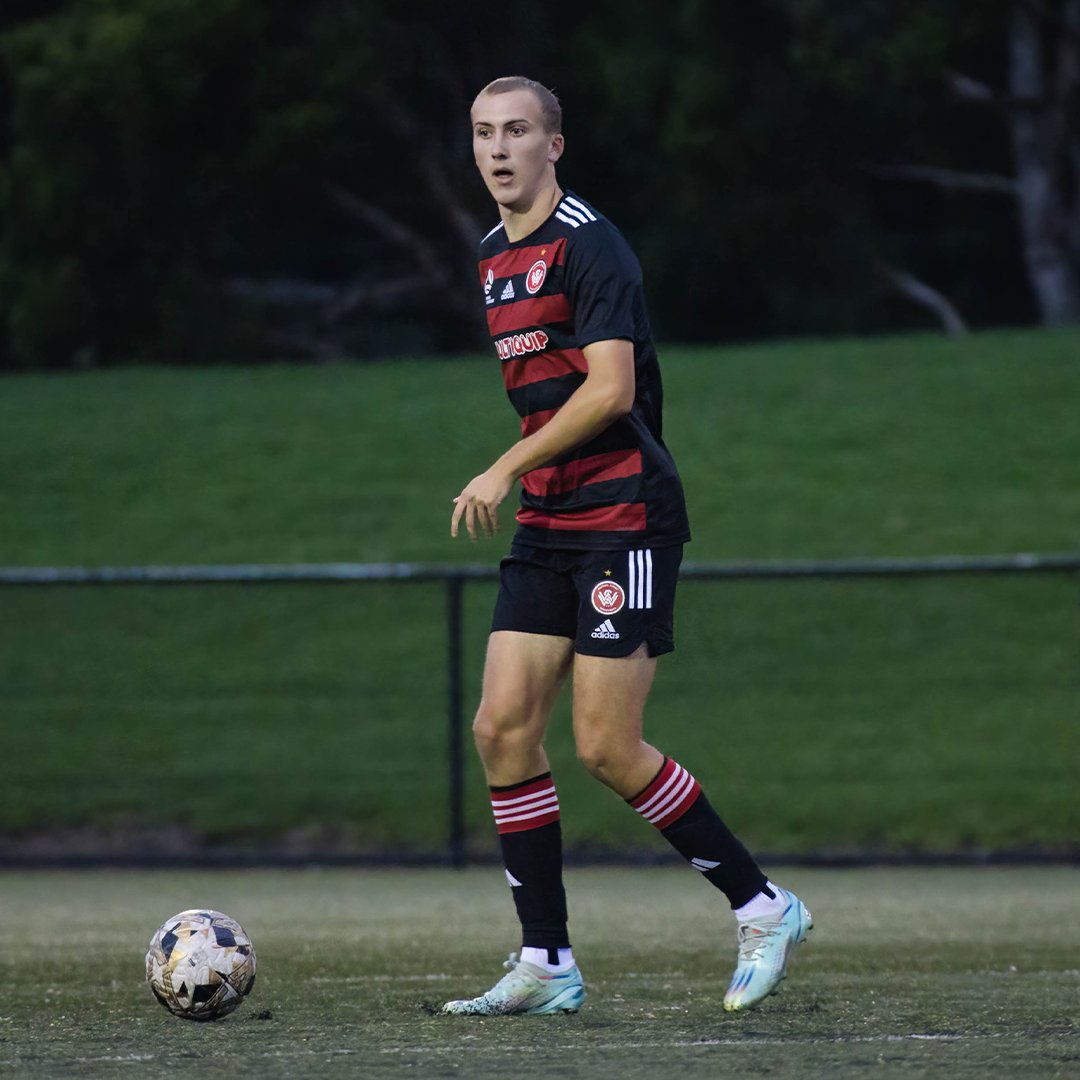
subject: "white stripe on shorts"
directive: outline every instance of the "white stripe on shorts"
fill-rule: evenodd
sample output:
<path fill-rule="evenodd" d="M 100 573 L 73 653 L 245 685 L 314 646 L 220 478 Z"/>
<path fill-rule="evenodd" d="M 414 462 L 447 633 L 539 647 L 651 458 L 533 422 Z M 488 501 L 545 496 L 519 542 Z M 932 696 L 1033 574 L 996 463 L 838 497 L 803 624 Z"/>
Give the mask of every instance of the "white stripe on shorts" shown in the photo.
<path fill-rule="evenodd" d="M 652 609 L 652 560 L 651 549 L 639 549 L 628 552 L 628 582 L 629 608 L 634 609 Z"/>

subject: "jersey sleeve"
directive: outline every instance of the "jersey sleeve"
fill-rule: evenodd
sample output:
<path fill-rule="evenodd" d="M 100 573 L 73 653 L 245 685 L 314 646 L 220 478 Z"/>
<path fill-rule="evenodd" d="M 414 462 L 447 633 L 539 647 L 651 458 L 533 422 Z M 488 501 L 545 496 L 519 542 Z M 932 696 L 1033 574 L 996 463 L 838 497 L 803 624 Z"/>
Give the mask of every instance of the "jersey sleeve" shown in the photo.
<path fill-rule="evenodd" d="M 643 285 L 640 265 L 622 236 L 610 225 L 598 223 L 577 229 L 568 248 L 566 290 L 574 320 L 576 344 L 581 348 L 598 341 L 613 339 L 635 340 L 637 336 L 637 317 Z"/>

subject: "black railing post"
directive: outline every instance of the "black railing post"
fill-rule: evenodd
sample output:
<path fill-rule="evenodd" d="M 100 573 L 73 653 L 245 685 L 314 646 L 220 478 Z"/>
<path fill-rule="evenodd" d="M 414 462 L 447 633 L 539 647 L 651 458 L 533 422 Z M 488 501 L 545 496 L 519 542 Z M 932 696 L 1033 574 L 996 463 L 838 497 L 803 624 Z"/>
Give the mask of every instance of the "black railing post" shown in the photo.
<path fill-rule="evenodd" d="M 460 575 L 451 574 L 446 578 L 447 592 L 448 687 L 448 766 L 449 816 L 448 841 L 451 866 L 462 868 L 467 864 L 464 804 L 464 723 L 463 700 L 463 652 L 462 648 L 463 630 L 462 596 L 464 580 Z"/>

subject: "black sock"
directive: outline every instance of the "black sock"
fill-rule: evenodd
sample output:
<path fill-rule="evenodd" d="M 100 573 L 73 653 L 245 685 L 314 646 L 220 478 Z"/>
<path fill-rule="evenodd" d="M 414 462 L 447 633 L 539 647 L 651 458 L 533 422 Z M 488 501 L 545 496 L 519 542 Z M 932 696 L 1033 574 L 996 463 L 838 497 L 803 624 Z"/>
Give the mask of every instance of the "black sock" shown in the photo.
<path fill-rule="evenodd" d="M 725 894 L 732 908 L 740 907 L 762 891 L 773 897 L 766 878 L 749 853 L 716 812 L 692 775 L 670 758 L 665 758 L 664 764 L 652 782 L 638 796 L 626 801 L 661 831 L 666 840 L 711 883 Z"/>
<path fill-rule="evenodd" d="M 552 950 L 569 947 L 566 900 L 562 877 L 562 844 L 558 802 L 554 786 L 549 773 L 517 785 L 490 788 L 491 798 L 506 871 L 522 930 L 522 946 L 549 949 L 549 962 L 558 963 L 557 951 L 551 961 Z"/>

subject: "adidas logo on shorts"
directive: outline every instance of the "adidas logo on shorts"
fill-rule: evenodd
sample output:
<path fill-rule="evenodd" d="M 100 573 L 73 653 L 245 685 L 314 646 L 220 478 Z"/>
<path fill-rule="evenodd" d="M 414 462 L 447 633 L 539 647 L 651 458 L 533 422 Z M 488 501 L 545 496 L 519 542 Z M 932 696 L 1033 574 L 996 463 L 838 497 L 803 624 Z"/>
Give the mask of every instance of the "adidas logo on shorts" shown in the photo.
<path fill-rule="evenodd" d="M 592 632 L 591 637 L 595 639 L 609 639 L 618 640 L 620 636 L 609 619 L 607 619 Z"/>

